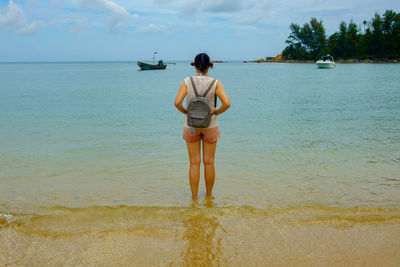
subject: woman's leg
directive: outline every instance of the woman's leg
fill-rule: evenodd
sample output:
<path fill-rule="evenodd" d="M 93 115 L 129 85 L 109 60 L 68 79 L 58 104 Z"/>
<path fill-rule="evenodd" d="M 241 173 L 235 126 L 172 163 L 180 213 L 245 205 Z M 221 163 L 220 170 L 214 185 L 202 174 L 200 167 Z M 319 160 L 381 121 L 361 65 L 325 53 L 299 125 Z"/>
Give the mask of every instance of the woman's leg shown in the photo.
<path fill-rule="evenodd" d="M 206 188 L 206 196 L 211 196 L 215 178 L 215 169 L 214 162 L 216 147 L 217 142 L 207 143 L 209 142 L 203 142 L 203 155 L 204 169 Z"/>
<path fill-rule="evenodd" d="M 196 142 L 186 142 L 188 151 L 190 164 L 189 173 L 189 180 L 193 199 L 197 199 L 200 174 L 201 153 L 200 152 L 201 148 L 200 144 L 201 140 Z"/>

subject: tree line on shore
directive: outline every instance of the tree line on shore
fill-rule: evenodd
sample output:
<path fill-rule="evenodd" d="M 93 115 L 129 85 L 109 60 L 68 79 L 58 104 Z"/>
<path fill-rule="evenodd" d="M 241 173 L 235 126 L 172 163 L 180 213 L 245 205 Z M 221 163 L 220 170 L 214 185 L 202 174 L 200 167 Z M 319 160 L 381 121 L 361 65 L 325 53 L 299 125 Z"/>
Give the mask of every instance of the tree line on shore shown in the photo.
<path fill-rule="evenodd" d="M 400 13 L 397 13 L 392 10 L 387 10 L 382 16 L 376 13 L 374 17 L 369 21 L 364 20 L 359 26 L 351 20 L 348 24 L 344 21 L 340 23 L 339 30 L 328 37 L 326 35 L 322 20 L 318 20 L 315 18 L 311 18 L 310 23 L 305 23 L 302 27 L 294 22 L 290 26 L 291 33 L 286 41 L 287 46 L 282 53 L 283 59 L 302 60 L 316 60 L 322 55 L 329 53 L 339 59 L 400 59 Z"/>

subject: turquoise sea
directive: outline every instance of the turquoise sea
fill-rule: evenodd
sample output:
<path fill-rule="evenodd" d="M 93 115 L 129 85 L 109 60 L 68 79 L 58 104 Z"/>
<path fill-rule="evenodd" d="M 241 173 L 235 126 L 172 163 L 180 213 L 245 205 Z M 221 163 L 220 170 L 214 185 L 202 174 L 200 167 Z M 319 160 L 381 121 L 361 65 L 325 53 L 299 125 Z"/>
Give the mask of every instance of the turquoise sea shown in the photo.
<path fill-rule="evenodd" d="M 83 63 L 0 63 L 0 210 L 33 211 L 43 207 L 56 206 L 76 207 L 101 205 L 166 206 L 185 206 L 190 198 L 187 174 L 188 161 L 185 143 L 182 139 L 183 116 L 175 109 L 173 102 L 180 84 L 185 77 L 195 73 L 188 62 L 179 62 L 163 71 L 140 71 L 134 62 Z M 338 64 L 336 69 L 317 69 L 314 64 L 245 64 L 241 62 L 230 62 L 216 65 L 209 74 L 223 82 L 233 106 L 219 118 L 222 137 L 217 147 L 215 196 L 217 205 L 247 205 L 259 208 L 315 204 L 342 206 L 361 206 L 400 207 L 400 88 L 399 84 L 400 64 Z M 199 190 L 204 192 L 203 182 Z"/>
<path fill-rule="evenodd" d="M 232 62 L 216 64 L 209 74 L 222 82 L 232 103 L 232 107 L 218 118 L 222 136 L 217 146 L 214 199 L 205 199 L 204 179 L 201 180 L 199 201 L 192 201 L 188 181 L 188 158 L 185 143 L 182 138 L 184 116 L 174 108 L 174 100 L 181 82 L 195 71 L 188 62 L 178 62 L 162 71 L 139 71 L 135 62 L 70 62 L 66 63 L 0 63 L 0 265 L 61 266 L 133 265 L 143 266 L 264 266 L 269 264 L 284 266 L 378 266 L 398 266 L 400 262 L 400 90 L 399 82 L 400 64 L 338 64 L 335 69 L 317 69 L 314 64 L 252 63 Z"/>

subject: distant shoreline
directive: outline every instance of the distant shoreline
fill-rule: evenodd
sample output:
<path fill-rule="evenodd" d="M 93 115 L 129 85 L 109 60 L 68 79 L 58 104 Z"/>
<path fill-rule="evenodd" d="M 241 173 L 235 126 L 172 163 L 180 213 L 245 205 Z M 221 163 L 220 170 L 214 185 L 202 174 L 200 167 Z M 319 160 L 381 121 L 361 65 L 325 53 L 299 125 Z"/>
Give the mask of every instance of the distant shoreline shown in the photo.
<path fill-rule="evenodd" d="M 400 59 L 338 59 L 340 60 L 335 60 L 335 63 L 400 63 Z M 242 61 L 245 63 L 314 63 L 317 61 L 309 60 L 271 60 L 260 59 L 256 60 Z"/>
<path fill-rule="evenodd" d="M 136 64 L 137 61 L 122 60 L 120 61 L 0 61 L 0 64 L 61 64 L 73 64 L 80 63 L 89 64 L 94 63 L 92 64 L 105 63 L 119 63 Z M 233 62 L 254 63 L 314 63 L 317 61 L 309 60 L 271 60 L 260 59 L 256 60 L 223 60 L 225 61 L 219 60 L 213 61 L 211 62 L 216 64 Z M 400 63 L 400 59 L 357 59 L 340 59 L 334 61 L 337 63 Z M 186 63 L 191 61 L 189 60 L 177 60 L 173 62 L 181 62 Z M 172 62 L 167 61 L 167 64 L 171 64 Z"/>

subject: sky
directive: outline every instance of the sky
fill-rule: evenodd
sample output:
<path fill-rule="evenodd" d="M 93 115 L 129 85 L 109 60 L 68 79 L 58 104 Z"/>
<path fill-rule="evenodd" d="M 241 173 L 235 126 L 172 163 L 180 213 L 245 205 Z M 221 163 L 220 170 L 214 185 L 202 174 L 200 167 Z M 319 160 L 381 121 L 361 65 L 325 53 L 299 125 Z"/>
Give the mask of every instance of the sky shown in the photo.
<path fill-rule="evenodd" d="M 390 9 L 400 13 L 400 0 L 302 0 L 122 0 L 0 0 L 0 62 L 37 61 L 122 61 L 151 60 L 154 52 L 158 52 L 157 59 L 172 60 L 192 60 L 197 53 L 204 52 L 208 53 L 212 60 L 251 60 L 279 54 L 285 46 L 285 41 L 290 33 L 289 26 L 291 22 L 302 25 L 313 17 L 323 21 L 327 35 L 337 32 L 340 21 L 348 22 L 352 19 L 356 24 L 361 24 L 363 20 L 371 20 L 375 13 L 383 14 L 385 10 Z"/>

